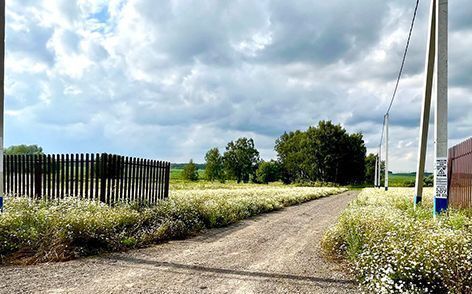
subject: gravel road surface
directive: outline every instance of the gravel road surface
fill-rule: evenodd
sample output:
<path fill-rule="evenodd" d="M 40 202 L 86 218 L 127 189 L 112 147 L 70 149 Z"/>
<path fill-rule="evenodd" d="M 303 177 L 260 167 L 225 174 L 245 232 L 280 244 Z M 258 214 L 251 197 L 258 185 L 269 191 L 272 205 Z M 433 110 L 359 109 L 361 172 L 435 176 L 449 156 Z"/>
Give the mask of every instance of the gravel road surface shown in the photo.
<path fill-rule="evenodd" d="M 16 266 L 0 267 L 0 293 L 357 293 L 357 287 L 352 278 L 341 270 L 339 265 L 327 261 L 321 256 L 320 241 L 325 230 L 334 223 L 341 212 L 358 192 L 351 191 L 341 194 L 316 200 L 246 220 L 226 228 L 210 230 L 197 237 L 180 241 L 172 241 L 167 243 L 125 253 L 117 253 L 59 263 L 42 264 L 33 266 Z"/>

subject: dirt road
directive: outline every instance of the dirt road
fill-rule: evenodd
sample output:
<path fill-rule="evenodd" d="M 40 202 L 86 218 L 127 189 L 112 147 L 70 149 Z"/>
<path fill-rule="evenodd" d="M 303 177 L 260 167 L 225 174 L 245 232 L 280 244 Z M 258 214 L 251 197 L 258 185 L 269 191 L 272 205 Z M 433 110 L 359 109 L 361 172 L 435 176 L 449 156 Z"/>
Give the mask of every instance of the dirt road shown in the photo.
<path fill-rule="evenodd" d="M 175 241 L 126 253 L 111 254 L 62 263 L 53 263 L 22 267 L 0 267 L 0 293 L 194 293 L 357 293 L 357 288 L 351 277 L 341 272 L 338 266 L 323 259 L 320 254 L 320 240 L 326 228 L 333 224 L 340 213 L 357 192 L 347 192 L 342 194 L 324 198 L 247 220 L 227 228 L 211 230 L 197 237 L 181 241 Z"/>

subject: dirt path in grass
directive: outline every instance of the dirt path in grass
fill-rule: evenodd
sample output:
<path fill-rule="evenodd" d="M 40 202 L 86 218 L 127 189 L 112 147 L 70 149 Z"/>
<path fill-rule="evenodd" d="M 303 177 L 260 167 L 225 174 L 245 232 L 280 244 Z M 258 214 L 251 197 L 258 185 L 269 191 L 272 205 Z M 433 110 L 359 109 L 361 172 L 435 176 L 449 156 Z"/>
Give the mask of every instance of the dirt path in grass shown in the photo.
<path fill-rule="evenodd" d="M 357 288 L 352 278 L 342 272 L 338 265 L 328 262 L 321 256 L 320 241 L 326 228 L 335 222 L 341 212 L 357 193 L 352 191 L 341 194 L 316 200 L 250 219 L 226 228 L 211 230 L 197 237 L 181 241 L 174 241 L 144 249 L 123 253 L 112 254 L 61 263 L 53 263 L 22 267 L 0 267 L 0 293 L 194 293 L 357 293 Z"/>

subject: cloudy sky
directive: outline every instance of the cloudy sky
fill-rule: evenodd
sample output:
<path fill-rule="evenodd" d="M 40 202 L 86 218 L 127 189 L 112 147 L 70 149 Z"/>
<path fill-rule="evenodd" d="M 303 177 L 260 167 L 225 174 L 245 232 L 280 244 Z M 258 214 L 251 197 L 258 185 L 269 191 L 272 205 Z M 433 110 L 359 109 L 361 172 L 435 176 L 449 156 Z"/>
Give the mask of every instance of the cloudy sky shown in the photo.
<path fill-rule="evenodd" d="M 373 152 L 379 141 L 382 119 L 393 90 L 415 2 L 411 0 L 382 1 L 376 0 L 284 1 L 189 1 L 137 0 L 131 1 L 7 0 L 6 22 L 6 144 L 40 144 L 48 153 L 65 152 L 107 152 L 184 162 L 192 158 L 200 163 L 207 149 L 216 146 L 223 150 L 227 142 L 242 136 L 252 137 L 265 160 L 275 157 L 273 147 L 275 139 L 285 131 L 304 129 L 324 118 L 340 123 L 351 132 L 363 132 L 368 150 Z M 422 1 L 400 90 L 391 112 L 391 170 L 410 171 L 415 169 L 419 118 L 421 104 L 427 29 L 428 1 Z M 472 9 L 468 0 L 450 1 L 450 109 L 449 130 L 450 146 L 472 135 Z"/>

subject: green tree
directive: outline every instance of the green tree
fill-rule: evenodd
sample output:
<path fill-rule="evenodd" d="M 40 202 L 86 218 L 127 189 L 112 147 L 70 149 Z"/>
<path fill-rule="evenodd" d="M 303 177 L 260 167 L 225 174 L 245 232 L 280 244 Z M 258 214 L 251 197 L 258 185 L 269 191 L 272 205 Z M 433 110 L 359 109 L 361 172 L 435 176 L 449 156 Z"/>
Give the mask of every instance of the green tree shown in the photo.
<path fill-rule="evenodd" d="M 278 162 L 277 162 L 273 160 L 269 161 L 264 161 L 260 163 L 256 172 L 256 179 L 258 183 L 262 183 L 266 184 L 271 182 L 275 182 L 279 180 L 280 178 L 280 168 Z"/>
<path fill-rule="evenodd" d="M 4 153 L 7 155 L 39 155 L 43 154 L 43 148 L 37 145 L 27 145 L 23 144 L 21 145 L 14 145 L 9 147 L 5 149 Z"/>
<path fill-rule="evenodd" d="M 241 138 L 234 142 L 230 141 L 226 147 L 226 151 L 223 157 L 224 164 L 227 174 L 236 179 L 239 184 L 242 181 L 246 183 L 250 180 L 251 177 L 254 178 L 257 167 L 258 162 L 260 161 L 259 157 L 259 153 L 255 147 L 253 139 Z"/>
<path fill-rule="evenodd" d="M 373 186 L 374 184 L 375 172 L 376 154 L 374 154 L 370 153 L 365 159 L 365 183 L 370 185 Z"/>
<path fill-rule="evenodd" d="M 289 133 L 285 133 L 276 141 L 275 148 L 282 167 L 282 180 L 285 182 L 302 181 L 313 181 L 332 182 L 341 184 L 358 183 L 363 183 L 365 175 L 365 163 L 364 161 L 366 150 L 362 134 L 348 134 L 346 130 L 340 125 L 335 125 L 330 121 L 320 121 L 318 125 L 314 127 L 309 127 L 306 132 L 298 131 Z"/>
<path fill-rule="evenodd" d="M 199 177 L 197 167 L 191 158 L 189 162 L 189 163 L 185 165 L 185 166 L 182 172 L 182 177 L 184 180 L 191 181 L 197 181 Z"/>
<path fill-rule="evenodd" d="M 219 148 L 212 148 L 206 153 L 205 158 L 206 162 L 205 171 L 206 180 L 207 179 L 210 181 L 218 180 L 222 182 L 226 181 L 225 180 L 224 167 L 223 157 L 220 153 L 218 149 Z"/>

